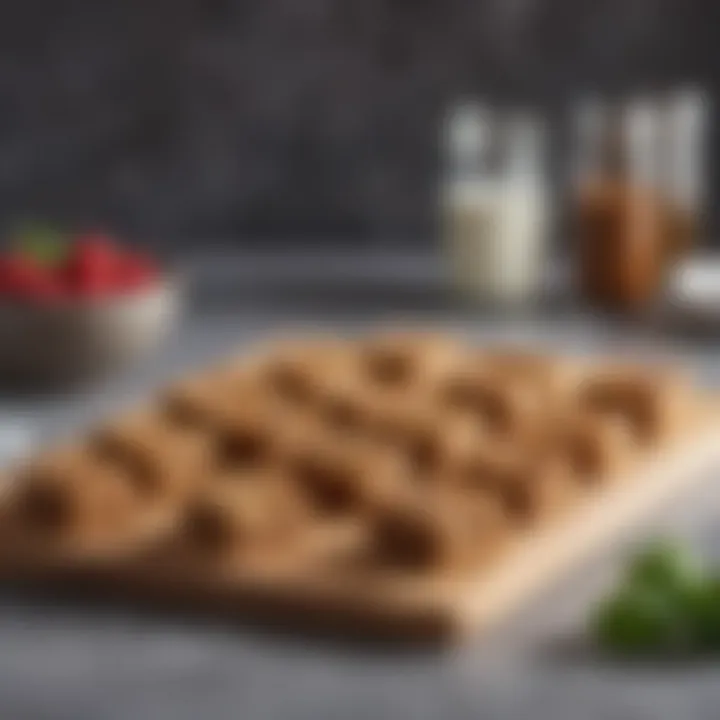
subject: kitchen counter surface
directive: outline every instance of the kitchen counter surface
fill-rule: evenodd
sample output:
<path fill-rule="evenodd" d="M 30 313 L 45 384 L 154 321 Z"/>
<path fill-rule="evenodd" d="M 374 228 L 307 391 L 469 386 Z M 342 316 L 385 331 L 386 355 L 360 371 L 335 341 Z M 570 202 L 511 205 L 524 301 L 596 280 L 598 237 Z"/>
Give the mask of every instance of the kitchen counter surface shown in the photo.
<path fill-rule="evenodd" d="M 0 717 L 9 720 L 197 720 L 203 717 L 224 720 L 351 718 L 425 719 L 602 720 L 715 719 L 720 698 L 720 662 L 685 666 L 621 666 L 604 663 L 574 639 L 588 605 L 611 577 L 629 537 L 603 556 L 591 561 L 490 636 L 449 653 L 419 653 L 329 645 L 235 628 L 204 625 L 175 619 L 139 617 L 128 612 L 43 604 L 5 595 L 0 598 Z M 155 358 L 104 385 L 53 398 L 5 398 L 0 401 L 0 418 L 25 423 L 41 437 L 53 437 L 82 426 L 140 395 L 164 378 L 277 330 L 331 329 L 350 333 L 380 321 L 400 319 L 455 330 L 477 341 L 496 339 L 534 342 L 582 353 L 611 350 L 670 355 L 694 366 L 706 384 L 716 387 L 720 380 L 720 337 L 684 340 L 637 326 L 621 326 L 586 315 L 547 307 L 530 313 L 498 317 L 455 308 L 441 293 L 418 280 L 368 287 L 366 279 L 343 285 L 336 276 L 333 290 L 314 284 L 290 295 L 272 291 L 232 294 L 206 285 L 181 329 Z M 720 550 L 720 533 L 714 529 L 720 506 L 712 477 L 702 490 L 657 518 L 653 526 L 686 536 L 711 556 Z"/>

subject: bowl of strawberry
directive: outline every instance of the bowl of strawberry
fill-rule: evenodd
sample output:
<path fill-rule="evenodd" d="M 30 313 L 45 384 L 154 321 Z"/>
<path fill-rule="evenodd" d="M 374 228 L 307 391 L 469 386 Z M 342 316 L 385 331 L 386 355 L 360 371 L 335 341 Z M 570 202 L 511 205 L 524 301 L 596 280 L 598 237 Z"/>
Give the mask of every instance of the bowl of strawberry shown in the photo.
<path fill-rule="evenodd" d="M 27 237 L 0 255 L 0 379 L 11 388 L 25 387 L 38 388 L 60 382 L 89 380 L 126 365 L 152 351 L 173 326 L 179 307 L 178 285 L 163 273 L 156 262 L 147 256 L 123 246 L 108 235 L 95 232 L 65 238 Z"/>

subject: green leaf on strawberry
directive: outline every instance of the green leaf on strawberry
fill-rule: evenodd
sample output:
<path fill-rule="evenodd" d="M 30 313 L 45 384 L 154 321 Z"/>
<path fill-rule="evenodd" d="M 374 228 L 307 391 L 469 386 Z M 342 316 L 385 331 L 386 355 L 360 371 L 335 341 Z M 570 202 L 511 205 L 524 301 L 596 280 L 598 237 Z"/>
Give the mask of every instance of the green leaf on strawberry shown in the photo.
<path fill-rule="evenodd" d="M 66 236 L 60 231 L 50 225 L 34 222 L 21 224 L 14 233 L 16 250 L 23 255 L 33 258 L 37 262 L 43 265 L 55 266 L 63 262 L 68 252 L 68 244 Z"/>

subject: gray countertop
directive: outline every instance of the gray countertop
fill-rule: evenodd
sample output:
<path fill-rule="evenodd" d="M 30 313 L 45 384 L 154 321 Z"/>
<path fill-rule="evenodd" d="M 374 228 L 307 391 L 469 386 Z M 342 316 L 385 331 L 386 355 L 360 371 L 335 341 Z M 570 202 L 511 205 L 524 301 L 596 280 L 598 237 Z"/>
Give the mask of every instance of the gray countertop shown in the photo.
<path fill-rule="evenodd" d="M 245 629 L 204 625 L 175 619 L 139 617 L 128 612 L 62 606 L 3 596 L 0 600 L 0 717 L 4 719 L 131 720 L 167 720 L 291 718 L 380 718 L 511 719 L 616 718 L 625 720 L 717 718 L 720 695 L 720 665 L 633 667 L 605 664 L 572 640 L 588 603 L 611 578 L 627 538 L 603 556 L 590 562 L 491 635 L 450 653 L 417 653 L 330 645 L 289 637 L 271 637 Z M 70 431 L 141 395 L 162 379 L 276 330 L 331 329 L 350 333 L 381 320 L 398 319 L 448 328 L 478 340 L 495 339 L 537 342 L 579 353 L 616 350 L 677 356 L 695 367 L 709 386 L 719 384 L 720 340 L 688 341 L 634 327 L 620 327 L 579 313 L 546 311 L 500 318 L 457 310 L 431 291 L 391 284 L 384 294 L 361 289 L 339 296 L 319 288 L 291 297 L 258 293 L 221 301 L 219 294 L 206 293 L 175 337 L 152 360 L 101 386 L 54 398 L 6 398 L 0 402 L 0 415 L 23 419 L 46 438 Z M 712 477 L 706 488 L 657 518 L 656 526 L 686 536 L 711 555 L 720 545 L 714 526 L 716 507 Z"/>

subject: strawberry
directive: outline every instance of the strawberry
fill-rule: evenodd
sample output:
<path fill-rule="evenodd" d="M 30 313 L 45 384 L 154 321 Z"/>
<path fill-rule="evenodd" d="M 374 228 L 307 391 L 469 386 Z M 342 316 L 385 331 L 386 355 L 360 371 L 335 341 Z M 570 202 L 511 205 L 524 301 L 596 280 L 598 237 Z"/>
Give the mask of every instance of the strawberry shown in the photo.
<path fill-rule="evenodd" d="M 64 289 L 61 281 L 49 268 L 45 267 L 30 256 L 18 253 L 14 253 L 0 259 L 0 294 L 16 299 L 50 302 L 60 299 L 65 295 Z"/>
<path fill-rule="evenodd" d="M 49 275 L 42 281 L 38 283 L 34 290 L 32 299 L 42 303 L 52 304 L 66 299 L 68 295 L 65 285 L 56 277 Z"/>
<path fill-rule="evenodd" d="M 148 258 L 143 255 L 134 253 L 132 254 L 127 254 L 120 259 L 115 278 L 115 287 L 121 291 L 135 291 L 153 285 L 158 279 L 159 273 L 154 263 Z"/>
<path fill-rule="evenodd" d="M 110 238 L 100 233 L 90 233 L 78 237 L 74 243 L 65 267 L 65 276 L 72 290 L 83 297 L 100 297 L 110 294 L 114 289 L 114 278 L 119 259 L 119 254 Z"/>

